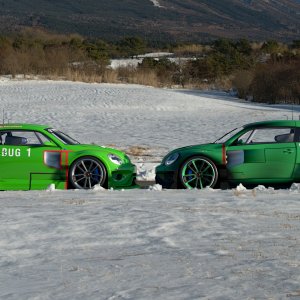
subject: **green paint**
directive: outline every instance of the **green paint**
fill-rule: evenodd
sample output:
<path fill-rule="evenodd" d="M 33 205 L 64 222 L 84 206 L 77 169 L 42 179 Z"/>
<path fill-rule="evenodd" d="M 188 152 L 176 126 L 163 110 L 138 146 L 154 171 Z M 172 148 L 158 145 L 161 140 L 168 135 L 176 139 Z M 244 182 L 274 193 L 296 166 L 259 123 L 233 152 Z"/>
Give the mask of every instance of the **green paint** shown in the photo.
<path fill-rule="evenodd" d="M 57 189 L 70 188 L 70 168 L 74 162 L 83 158 L 94 159 L 100 162 L 104 167 L 106 172 L 103 184 L 106 188 L 126 188 L 135 186 L 136 167 L 131 162 L 125 153 L 115 149 L 92 145 L 80 144 L 68 137 L 60 136 L 57 132 L 50 130 L 48 126 L 29 124 L 6 124 L 0 126 L 1 143 L 0 146 L 0 190 L 23 190 L 36 189 L 34 190 L 46 189 L 50 184 L 54 183 Z M 91 185 L 95 184 L 100 172 L 96 165 L 90 165 L 90 170 L 84 170 L 87 180 L 91 180 Z M 121 163 L 117 164 L 109 159 L 110 154 L 117 156 Z M 90 188 L 89 183 L 86 188 Z"/>
<path fill-rule="evenodd" d="M 156 169 L 156 181 L 161 184 L 166 188 L 203 188 L 207 186 L 214 187 L 216 183 L 214 179 L 209 183 L 207 179 L 204 183 L 195 172 L 191 171 L 192 167 L 196 161 L 192 158 L 199 156 L 209 159 L 216 168 L 215 174 L 211 171 L 215 168 L 207 168 L 209 175 L 218 177 L 218 182 L 227 182 L 233 184 L 271 184 L 300 182 L 300 121 L 288 120 L 283 121 L 267 121 L 248 124 L 241 128 L 238 132 L 234 131 L 221 143 L 204 144 L 185 147 L 174 150 L 167 154 L 160 164 Z M 178 159 L 170 165 L 165 164 L 167 158 L 176 153 L 180 154 Z M 224 149 L 226 156 L 226 161 L 224 161 Z"/>

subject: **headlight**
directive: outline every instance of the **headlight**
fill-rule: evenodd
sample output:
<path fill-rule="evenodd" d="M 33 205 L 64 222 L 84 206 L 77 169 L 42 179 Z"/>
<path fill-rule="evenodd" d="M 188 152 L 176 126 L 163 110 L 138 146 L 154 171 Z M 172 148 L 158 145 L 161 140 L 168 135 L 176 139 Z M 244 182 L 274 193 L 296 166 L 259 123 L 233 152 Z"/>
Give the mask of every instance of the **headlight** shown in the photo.
<path fill-rule="evenodd" d="M 165 165 L 168 166 L 172 164 L 178 159 L 179 155 L 178 153 L 174 153 L 170 155 L 170 157 L 169 155 L 165 161 Z"/>
<path fill-rule="evenodd" d="M 117 165 L 120 165 L 124 162 L 121 160 L 121 158 L 114 154 L 108 154 L 108 158 L 109 158 L 111 162 Z"/>

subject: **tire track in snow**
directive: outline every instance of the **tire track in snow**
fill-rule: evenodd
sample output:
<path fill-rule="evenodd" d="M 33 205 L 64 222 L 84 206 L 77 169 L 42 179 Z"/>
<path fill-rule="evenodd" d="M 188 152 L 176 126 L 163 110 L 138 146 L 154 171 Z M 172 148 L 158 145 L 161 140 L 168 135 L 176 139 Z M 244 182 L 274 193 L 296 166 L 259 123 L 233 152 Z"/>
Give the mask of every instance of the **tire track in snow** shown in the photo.
<path fill-rule="evenodd" d="M 143 145 L 153 149 L 153 156 L 161 156 L 165 155 L 159 149 L 170 149 L 187 145 L 214 141 L 226 132 L 245 123 L 267 119 L 283 119 L 290 112 L 281 106 L 269 106 L 243 102 L 224 93 L 161 89 L 134 85 L 100 84 L 93 84 L 69 82 L 43 81 L 9 81 L 0 83 L 1 104 L 11 122 L 46 123 L 67 132 L 84 143 L 93 142 L 104 145 L 114 145 L 123 149 L 133 146 Z"/>

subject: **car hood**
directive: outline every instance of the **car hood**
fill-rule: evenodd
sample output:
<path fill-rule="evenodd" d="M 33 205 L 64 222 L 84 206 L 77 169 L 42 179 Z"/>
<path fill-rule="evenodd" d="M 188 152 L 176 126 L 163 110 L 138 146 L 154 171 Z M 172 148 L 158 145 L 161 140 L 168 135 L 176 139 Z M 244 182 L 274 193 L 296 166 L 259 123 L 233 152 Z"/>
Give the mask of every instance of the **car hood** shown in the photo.
<path fill-rule="evenodd" d="M 190 151 L 195 151 L 193 150 L 202 151 L 213 151 L 217 149 L 222 148 L 222 144 L 209 143 L 207 144 L 200 144 L 187 146 L 175 149 L 170 152 L 170 153 Z"/>
<path fill-rule="evenodd" d="M 172 154 L 177 153 L 182 154 L 184 157 L 186 153 L 190 152 L 194 153 L 196 152 L 205 154 L 205 152 L 209 152 L 217 150 L 222 149 L 222 144 L 210 143 L 206 144 L 200 144 L 187 146 L 175 149 L 168 153 L 163 159 L 163 161 Z"/>
<path fill-rule="evenodd" d="M 109 154 L 109 153 L 117 155 L 121 157 L 124 157 L 126 154 L 123 152 L 119 150 L 113 148 L 102 146 L 97 145 L 93 144 L 78 144 L 74 145 L 67 145 L 65 148 L 69 150 L 78 151 L 102 151 L 100 152 L 105 153 Z"/>

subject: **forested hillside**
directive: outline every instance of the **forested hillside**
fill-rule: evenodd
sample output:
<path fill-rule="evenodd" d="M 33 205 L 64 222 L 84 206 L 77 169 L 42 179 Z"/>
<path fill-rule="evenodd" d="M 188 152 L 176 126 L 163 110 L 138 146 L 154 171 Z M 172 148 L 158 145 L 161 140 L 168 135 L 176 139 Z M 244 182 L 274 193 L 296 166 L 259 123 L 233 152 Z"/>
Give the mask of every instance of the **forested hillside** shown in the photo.
<path fill-rule="evenodd" d="M 205 0 L 201 1 L 193 0 L 159 0 L 155 2 L 148 0 L 72 0 L 14 0 L 10 1 L 0 0 L 0 30 L 6 33 L 24 26 L 45 28 L 60 33 L 78 33 L 85 36 L 105 38 L 111 40 L 118 39 L 123 37 L 137 35 L 146 39 L 169 41 L 203 41 L 218 37 L 238 38 L 243 37 L 258 40 L 269 38 L 288 40 L 298 39 L 300 35 L 300 2 L 295 0 L 267 1 L 239 0 Z M 159 6 L 153 4 L 159 2 Z"/>

